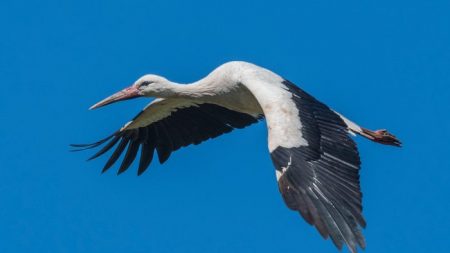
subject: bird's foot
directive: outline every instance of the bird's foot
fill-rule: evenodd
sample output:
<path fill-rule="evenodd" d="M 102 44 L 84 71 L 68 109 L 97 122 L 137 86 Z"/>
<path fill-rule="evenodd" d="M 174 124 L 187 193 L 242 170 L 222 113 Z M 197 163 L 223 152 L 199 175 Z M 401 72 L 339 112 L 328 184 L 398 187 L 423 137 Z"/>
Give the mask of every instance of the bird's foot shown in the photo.
<path fill-rule="evenodd" d="M 394 135 L 390 133 L 385 129 L 383 129 L 372 131 L 368 129 L 362 128 L 362 132 L 361 134 L 365 137 L 375 142 L 380 143 L 386 145 L 390 145 L 399 147 L 401 146 L 401 142 Z"/>

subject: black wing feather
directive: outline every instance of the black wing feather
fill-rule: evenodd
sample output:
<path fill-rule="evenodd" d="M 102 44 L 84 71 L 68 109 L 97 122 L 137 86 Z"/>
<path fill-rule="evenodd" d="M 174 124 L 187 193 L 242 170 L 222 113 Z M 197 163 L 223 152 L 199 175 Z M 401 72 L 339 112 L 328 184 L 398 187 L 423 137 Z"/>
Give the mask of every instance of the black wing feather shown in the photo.
<path fill-rule="evenodd" d="M 360 160 L 356 145 L 348 135 L 347 126 L 338 115 L 326 106 L 290 82 L 282 82 L 293 95 L 293 100 L 299 112 L 299 117 L 302 124 L 302 135 L 309 145 L 295 148 L 288 148 L 278 147 L 270 153 L 275 166 L 281 175 L 278 179 L 280 191 L 288 207 L 299 212 L 308 223 L 314 225 L 324 238 L 330 237 L 337 248 L 341 249 L 344 243 L 348 246 L 351 252 L 356 252 L 357 245 L 364 249 L 365 243 L 361 230 L 366 224 L 362 214 L 362 196 L 359 183 L 359 176 Z"/>
<path fill-rule="evenodd" d="M 114 136 L 114 137 L 107 145 L 103 146 L 104 147 L 88 159 L 89 160 L 95 159 L 96 158 L 103 154 L 109 150 L 120 140 L 120 136 Z"/>
<path fill-rule="evenodd" d="M 153 144 L 148 142 L 144 142 L 142 145 L 141 152 L 140 160 L 138 170 L 138 175 L 141 175 L 148 167 L 153 159 L 154 149 L 155 148 Z"/>
<path fill-rule="evenodd" d="M 127 136 L 123 136 L 120 142 L 111 156 L 107 162 L 102 170 L 102 173 L 106 172 L 117 160 L 127 145 L 129 141 L 129 137 Z"/>
<path fill-rule="evenodd" d="M 102 171 L 105 172 L 116 162 L 127 146 L 127 150 L 118 172 L 120 174 L 127 170 L 135 159 L 140 148 L 141 149 L 138 170 L 138 175 L 141 175 L 150 165 L 156 151 L 158 159 L 161 164 L 168 160 L 172 152 L 186 146 L 193 144 L 198 144 L 208 139 L 216 137 L 229 132 L 236 128 L 242 128 L 257 122 L 262 116 L 255 117 L 251 115 L 231 110 L 218 105 L 205 103 L 187 107 L 179 108 L 163 119 L 141 128 L 119 131 L 108 137 L 92 144 L 71 145 L 81 149 L 89 149 L 97 147 L 107 142 L 108 143 L 92 156 L 89 160 L 94 159 L 104 154 L 115 146 L 117 146 L 115 150 L 106 163 Z M 134 119 L 140 116 L 141 112 Z"/>
<path fill-rule="evenodd" d="M 162 121 L 159 121 L 155 123 L 155 127 L 154 127 L 156 138 L 156 148 L 158 156 L 159 161 L 162 165 L 165 161 L 167 161 L 173 149 L 173 146 L 171 138 L 169 134 L 167 133 Z"/>
<path fill-rule="evenodd" d="M 120 167 L 118 171 L 118 174 L 120 174 L 127 170 L 135 158 L 137 154 L 140 144 L 137 140 L 134 140 L 130 141 L 127 151 Z"/>

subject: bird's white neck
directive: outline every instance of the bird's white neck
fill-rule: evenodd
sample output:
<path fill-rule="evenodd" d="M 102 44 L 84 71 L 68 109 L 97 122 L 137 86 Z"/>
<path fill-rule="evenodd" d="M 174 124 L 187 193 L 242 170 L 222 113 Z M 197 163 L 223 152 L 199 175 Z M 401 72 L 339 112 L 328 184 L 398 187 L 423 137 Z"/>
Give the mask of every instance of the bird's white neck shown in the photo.
<path fill-rule="evenodd" d="M 181 84 L 168 81 L 159 87 L 155 87 L 155 94 L 151 94 L 151 96 L 165 98 L 175 97 L 198 98 L 211 96 L 211 97 L 226 93 L 238 88 L 242 76 L 248 71 L 247 75 L 252 75 L 254 69 L 260 69 L 257 66 L 243 62 L 230 62 L 217 68 L 205 77 L 193 83 L 187 84 Z"/>
<path fill-rule="evenodd" d="M 152 97 L 165 98 L 198 98 L 208 96 L 214 96 L 216 93 L 217 86 L 213 85 L 213 83 L 219 80 L 213 80 L 207 77 L 193 83 L 183 84 L 168 81 L 161 85 L 152 87 L 152 91 L 146 95 Z"/>
<path fill-rule="evenodd" d="M 148 95 L 151 96 L 162 98 L 178 97 L 183 95 L 186 91 L 186 85 L 184 85 L 172 82 L 167 82 L 162 85 L 157 86 L 155 87 L 151 87 L 153 88 L 151 94 Z"/>

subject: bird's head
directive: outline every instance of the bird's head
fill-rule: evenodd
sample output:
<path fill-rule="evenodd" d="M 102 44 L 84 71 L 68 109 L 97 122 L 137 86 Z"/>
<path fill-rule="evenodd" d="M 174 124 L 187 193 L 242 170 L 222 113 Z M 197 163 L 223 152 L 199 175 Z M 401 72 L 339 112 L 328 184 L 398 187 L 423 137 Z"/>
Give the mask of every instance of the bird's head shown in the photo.
<path fill-rule="evenodd" d="M 148 74 L 143 76 L 134 82 L 134 84 L 106 98 L 89 108 L 94 109 L 110 104 L 117 102 L 135 98 L 140 97 L 154 97 L 163 96 L 165 91 L 167 91 L 168 86 L 170 86 L 170 81 L 161 76 Z"/>
<path fill-rule="evenodd" d="M 136 81 L 133 85 L 135 87 L 140 91 L 141 96 L 152 97 L 162 96 L 169 86 L 170 86 L 171 82 L 165 78 L 157 75 L 149 74 L 143 76 Z"/>

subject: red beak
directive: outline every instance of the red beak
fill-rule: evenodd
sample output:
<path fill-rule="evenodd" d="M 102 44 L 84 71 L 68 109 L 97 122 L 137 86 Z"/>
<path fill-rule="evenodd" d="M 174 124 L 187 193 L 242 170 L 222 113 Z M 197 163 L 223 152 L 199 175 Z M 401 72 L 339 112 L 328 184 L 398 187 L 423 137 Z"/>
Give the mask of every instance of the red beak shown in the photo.
<path fill-rule="evenodd" d="M 97 103 L 89 108 L 91 110 L 96 109 L 103 106 L 117 102 L 126 100 L 142 96 L 140 92 L 140 90 L 133 86 L 124 89 L 108 97 Z"/>

